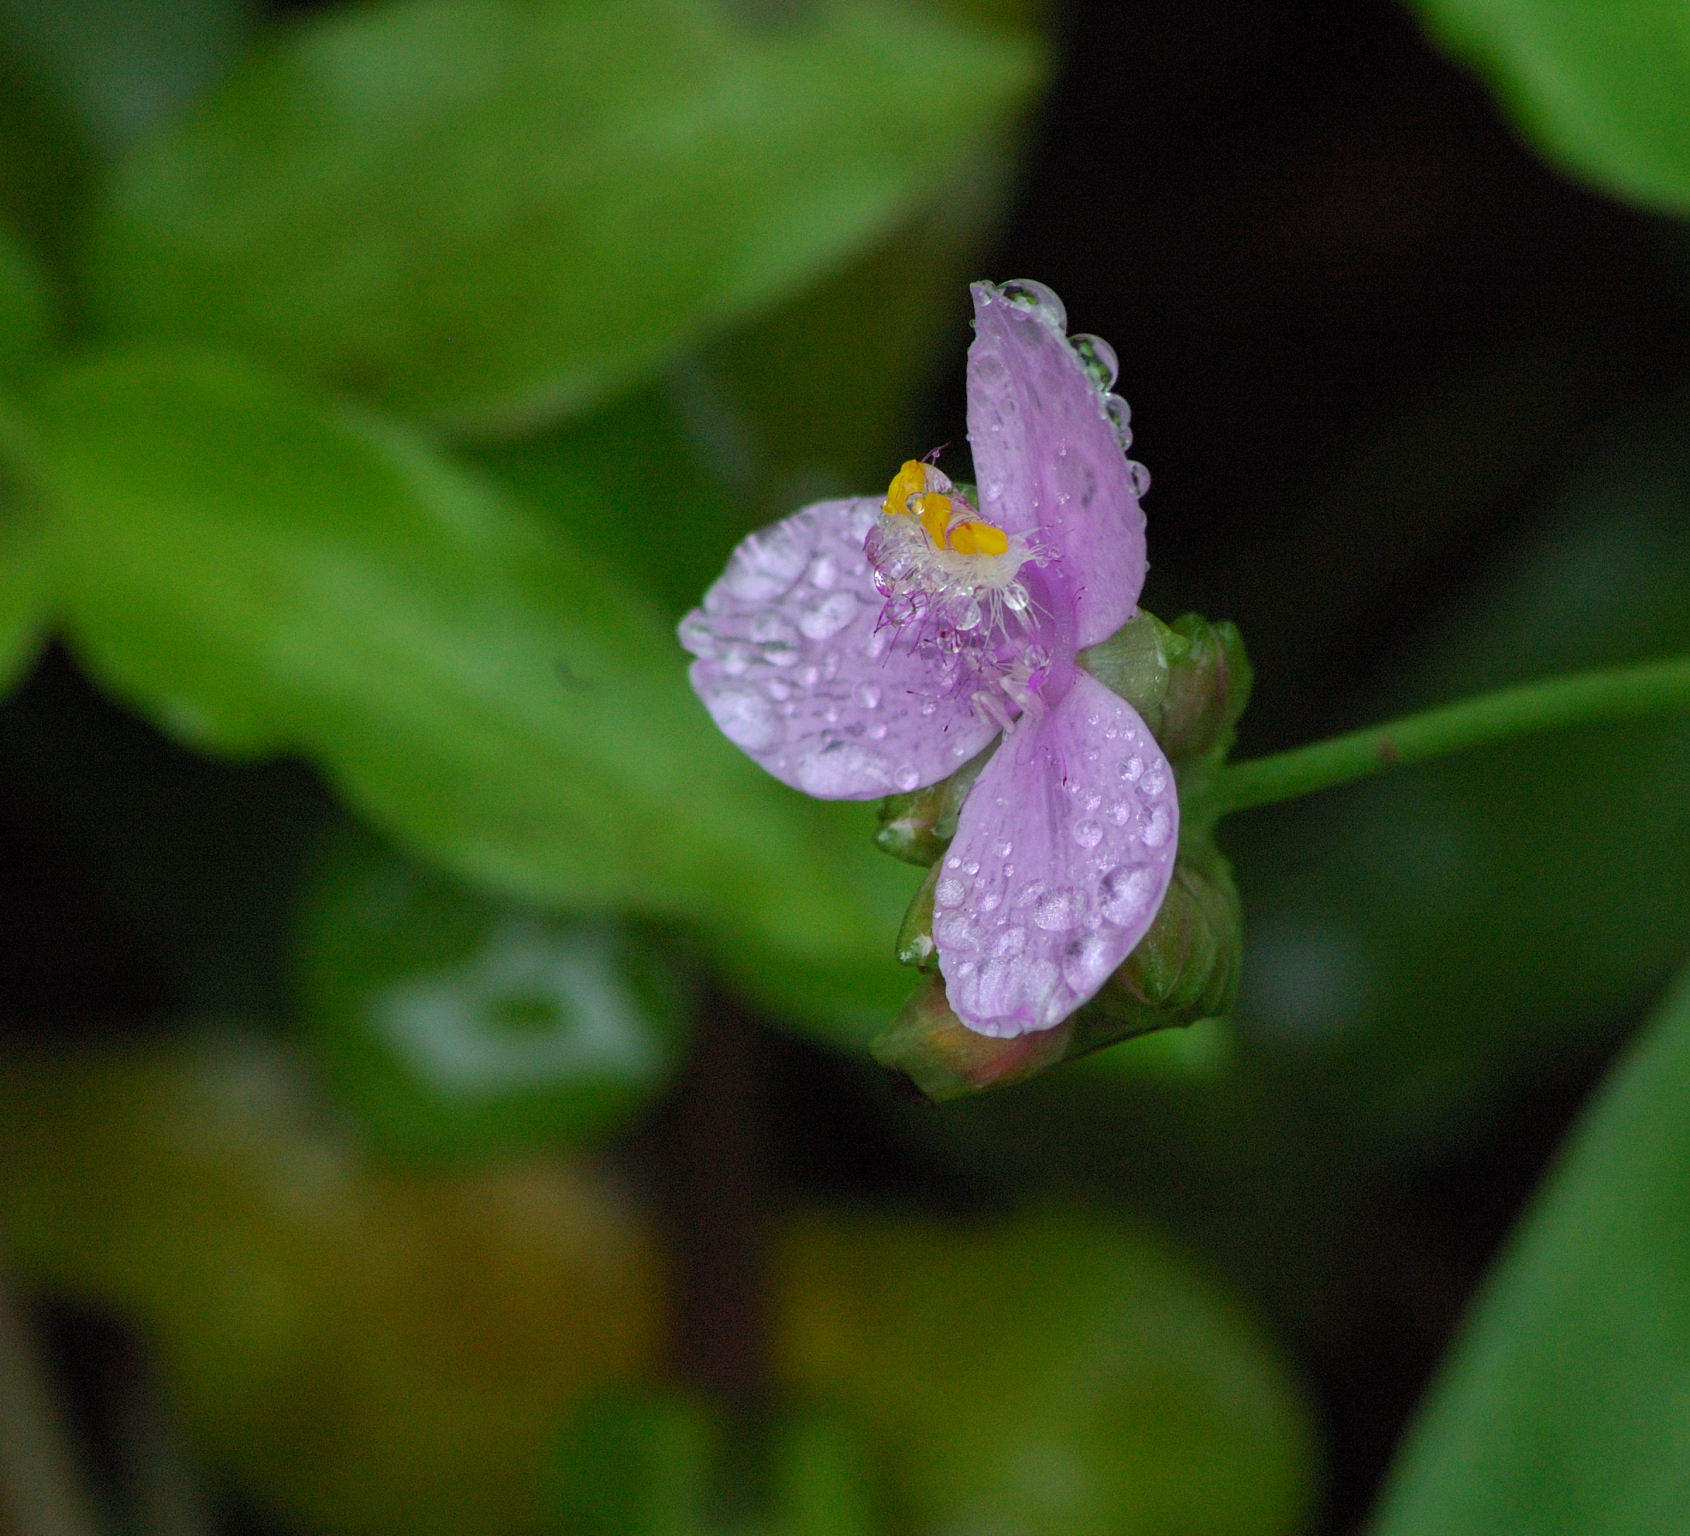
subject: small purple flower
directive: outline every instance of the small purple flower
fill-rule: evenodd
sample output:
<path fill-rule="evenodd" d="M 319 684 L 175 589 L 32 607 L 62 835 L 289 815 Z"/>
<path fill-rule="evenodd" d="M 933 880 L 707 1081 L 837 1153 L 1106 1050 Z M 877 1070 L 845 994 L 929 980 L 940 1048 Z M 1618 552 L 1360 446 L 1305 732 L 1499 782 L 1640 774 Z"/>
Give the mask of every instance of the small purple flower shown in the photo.
<path fill-rule="evenodd" d="M 1134 708 L 1076 665 L 1076 654 L 1133 619 L 1146 568 L 1142 509 L 1148 474 L 1126 458 L 1128 407 L 1113 394 L 1114 353 L 1096 337 L 1067 337 L 1061 301 L 1039 284 L 973 285 L 976 334 L 968 358 L 968 427 L 979 484 L 977 497 L 925 462 L 904 464 L 884 501 L 860 498 L 817 503 L 743 541 L 702 605 L 681 623 L 694 687 L 725 734 L 781 781 L 820 798 L 870 799 L 939 782 L 1002 737 L 965 801 L 935 884 L 933 935 L 951 1009 L 973 1031 L 1001 1038 L 1053 1027 L 1093 996 L 1150 927 L 1172 874 L 1178 842 L 1179 804 L 1170 765 Z"/>

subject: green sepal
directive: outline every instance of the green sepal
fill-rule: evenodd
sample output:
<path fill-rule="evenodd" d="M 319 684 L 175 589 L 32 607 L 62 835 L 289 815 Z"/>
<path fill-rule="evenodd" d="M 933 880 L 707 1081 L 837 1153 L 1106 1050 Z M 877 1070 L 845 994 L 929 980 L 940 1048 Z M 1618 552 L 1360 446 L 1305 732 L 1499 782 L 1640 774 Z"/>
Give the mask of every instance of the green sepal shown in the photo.
<path fill-rule="evenodd" d="M 880 801 L 877 810 L 879 822 L 874 841 L 881 850 L 905 862 L 925 867 L 934 866 L 945 846 L 935 832 L 947 786 L 947 780 L 906 793 L 889 796 Z"/>
<path fill-rule="evenodd" d="M 926 971 L 936 971 L 938 963 L 936 945 L 931 932 L 934 914 L 934 894 L 940 868 L 936 859 L 923 882 L 912 899 L 901 922 L 896 944 L 896 954 L 900 963 Z"/>
<path fill-rule="evenodd" d="M 1176 769 L 1195 758 L 1223 757 L 1233 743 L 1237 723 L 1248 701 L 1253 675 L 1240 633 L 1230 621 L 1211 622 L 1192 612 L 1167 625 L 1143 611 L 1108 639 L 1079 653 L 1078 665 L 1135 707 Z"/>

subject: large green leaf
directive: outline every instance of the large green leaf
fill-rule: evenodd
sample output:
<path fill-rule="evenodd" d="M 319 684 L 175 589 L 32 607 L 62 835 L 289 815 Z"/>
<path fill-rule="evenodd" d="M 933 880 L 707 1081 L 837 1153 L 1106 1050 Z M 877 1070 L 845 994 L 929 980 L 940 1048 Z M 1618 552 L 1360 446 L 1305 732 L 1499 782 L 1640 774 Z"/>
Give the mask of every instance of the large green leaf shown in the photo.
<path fill-rule="evenodd" d="M 1690 1530 L 1690 1127 L 1690 978 L 1687 974 L 1595 1100 L 1488 1286 L 1409 1441 L 1386 1494 L 1375 1536 L 1511 1536 L 1552 1531 L 1558 1536 L 1658 1536 Z"/>
<path fill-rule="evenodd" d="M 41 360 L 53 324 L 46 280 L 31 254 L 0 224 L 0 385 L 9 385 L 23 377 Z"/>
<path fill-rule="evenodd" d="M 820 0 L 777 19 L 711 0 L 416 0 L 336 12 L 283 36 L 182 129 L 157 139 L 121 169 L 105 207 L 89 276 L 107 327 L 154 337 L 230 342 L 269 361 L 465 431 L 498 431 L 578 409 L 646 372 L 679 345 L 789 293 L 889 227 L 984 133 L 1027 97 L 1041 75 L 1040 53 L 1025 34 L 978 29 L 881 0 Z"/>
<path fill-rule="evenodd" d="M 93 136 L 105 144 L 118 144 L 177 110 L 225 71 L 243 44 L 253 6 L 250 0 L 0 0 L 0 31 L 52 81 Z"/>
<path fill-rule="evenodd" d="M 253 755 L 297 751 L 322 765 L 354 805 L 413 846 L 495 890 L 556 907 L 629 910 L 692 922 L 740 982 L 779 1007 L 828 1019 L 859 1040 L 904 989 L 888 950 L 911 876 L 872 849 L 865 806 L 819 806 L 774 783 L 721 738 L 688 688 L 679 643 L 646 603 L 524 510 L 388 423 L 331 414 L 292 387 L 231 364 L 173 357 L 94 360 L 51 379 L 40 395 L 42 452 L 59 505 L 64 601 L 73 644 L 97 676 L 179 738 L 206 751 Z"/>
<path fill-rule="evenodd" d="M 1599 187 L 1650 207 L 1690 215 L 1690 9 L 1680 0 L 1416 0 L 1438 37 L 1488 76 L 1527 137 L 1552 161 Z"/>

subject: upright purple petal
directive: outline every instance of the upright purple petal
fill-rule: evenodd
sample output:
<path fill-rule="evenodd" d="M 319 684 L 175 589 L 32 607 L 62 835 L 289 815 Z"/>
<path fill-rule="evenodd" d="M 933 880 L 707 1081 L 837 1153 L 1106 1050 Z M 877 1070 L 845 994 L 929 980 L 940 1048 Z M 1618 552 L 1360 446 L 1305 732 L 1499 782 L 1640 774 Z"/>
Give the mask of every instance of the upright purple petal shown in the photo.
<path fill-rule="evenodd" d="M 689 669 L 692 685 L 725 735 L 782 782 L 822 799 L 869 799 L 934 783 L 983 749 L 998 731 L 978 718 L 967 697 L 947 696 L 928 655 L 917 655 L 897 630 L 879 625 L 883 600 L 875 588 L 862 544 L 879 511 L 878 499 L 863 498 L 817 503 L 742 541 L 700 608 L 688 614 L 679 627 L 682 642 L 697 658 Z"/>
<path fill-rule="evenodd" d="M 1091 375 L 1064 335 L 1060 310 L 1043 311 L 1008 297 L 991 283 L 973 284 L 976 332 L 968 357 L 968 427 L 984 518 L 1010 532 L 1038 532 L 1041 543 L 1064 563 L 1075 602 L 1079 647 L 1107 638 L 1134 614 L 1146 571 L 1144 520 L 1126 457 L 1108 413 L 1107 394 Z"/>
<path fill-rule="evenodd" d="M 985 768 L 966 801 L 935 888 L 933 933 L 951 1007 L 965 1024 L 983 1034 L 1005 1037 L 1055 1026 L 1093 995 L 1132 950 L 1153 921 L 1172 874 L 1178 843 L 1179 806 L 1172 770 L 1133 707 L 1083 672 L 1050 717 L 1010 736 Z"/>

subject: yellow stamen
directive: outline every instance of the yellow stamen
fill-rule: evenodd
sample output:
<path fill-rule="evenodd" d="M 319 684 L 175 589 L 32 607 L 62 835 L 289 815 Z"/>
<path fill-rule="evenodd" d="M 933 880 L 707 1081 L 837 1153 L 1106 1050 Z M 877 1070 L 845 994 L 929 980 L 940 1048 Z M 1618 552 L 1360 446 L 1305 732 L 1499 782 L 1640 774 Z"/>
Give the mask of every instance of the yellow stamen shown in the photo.
<path fill-rule="evenodd" d="M 967 554 L 1000 555 L 1007 551 L 1009 544 L 1008 536 L 1004 531 L 986 522 L 974 520 L 964 520 L 949 530 L 950 547 L 960 553 Z"/>
<path fill-rule="evenodd" d="M 906 461 L 892 480 L 882 509 L 887 514 L 913 514 L 918 516 L 934 547 L 971 555 L 1002 555 L 1009 549 L 1009 539 L 1003 530 L 981 520 L 965 518 L 952 527 L 953 505 L 950 496 L 929 489 L 929 465 L 920 461 Z"/>
<path fill-rule="evenodd" d="M 888 514 L 906 514 L 911 511 L 910 500 L 925 491 L 927 465 L 918 461 L 906 461 L 892 480 L 882 511 Z"/>

